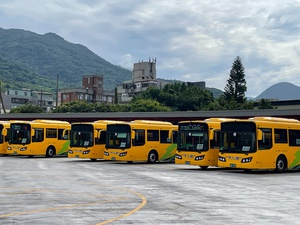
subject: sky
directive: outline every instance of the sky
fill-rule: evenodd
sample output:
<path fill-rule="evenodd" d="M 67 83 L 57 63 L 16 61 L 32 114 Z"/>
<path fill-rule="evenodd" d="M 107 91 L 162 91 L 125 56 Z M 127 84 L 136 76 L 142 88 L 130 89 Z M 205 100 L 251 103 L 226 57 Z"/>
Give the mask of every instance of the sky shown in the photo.
<path fill-rule="evenodd" d="M 177 80 L 189 82 L 206 81 L 206 86 L 223 90 L 226 85 L 233 63 L 237 56 L 241 57 L 245 72 L 245 76 L 247 88 L 246 97 L 255 97 L 271 86 L 280 82 L 289 82 L 300 87 L 300 22 L 300 0 L 155 0 L 25 0 L 0 0 L 0 27 L 6 29 L 14 28 L 27 30 L 40 34 L 52 32 L 57 34 L 69 42 L 84 45 L 99 56 L 111 63 L 132 70 L 134 63 L 156 59 L 157 78 Z"/>

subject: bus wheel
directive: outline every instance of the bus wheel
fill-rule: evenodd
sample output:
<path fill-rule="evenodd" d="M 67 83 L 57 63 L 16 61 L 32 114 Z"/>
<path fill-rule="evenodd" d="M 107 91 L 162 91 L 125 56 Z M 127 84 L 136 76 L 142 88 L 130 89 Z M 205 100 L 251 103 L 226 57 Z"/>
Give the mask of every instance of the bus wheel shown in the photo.
<path fill-rule="evenodd" d="M 55 152 L 55 151 L 53 147 L 48 147 L 46 151 L 46 157 L 53 157 L 53 156 Z"/>
<path fill-rule="evenodd" d="M 148 156 L 148 163 L 155 163 L 158 159 L 158 157 L 156 151 L 150 151 L 150 152 Z"/>
<path fill-rule="evenodd" d="M 284 171 L 286 168 L 286 161 L 284 157 L 283 156 L 279 156 L 277 159 L 276 163 L 276 167 L 275 171 L 280 173 Z"/>
<path fill-rule="evenodd" d="M 199 166 L 202 170 L 206 170 L 208 167 L 209 166 Z"/>
<path fill-rule="evenodd" d="M 91 158 L 89 159 L 93 162 L 97 161 L 97 159 L 95 158 Z"/>
<path fill-rule="evenodd" d="M 128 164 L 132 164 L 134 162 L 132 161 L 127 161 Z"/>

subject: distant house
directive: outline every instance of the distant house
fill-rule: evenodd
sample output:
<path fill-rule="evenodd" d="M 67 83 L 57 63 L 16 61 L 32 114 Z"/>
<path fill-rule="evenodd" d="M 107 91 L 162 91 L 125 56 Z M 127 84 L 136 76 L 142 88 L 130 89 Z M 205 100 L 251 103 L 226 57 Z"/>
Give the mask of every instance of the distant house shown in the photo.
<path fill-rule="evenodd" d="M 29 89 L 11 89 L 9 90 L 8 90 L 4 93 L 2 93 L 2 97 L 4 106 L 6 112 L 10 112 L 11 109 L 28 104 L 39 106 L 46 112 L 49 112 L 53 110 L 54 106 L 54 101 L 53 94 L 48 92 L 40 91 L 33 91 Z M 4 110 L 2 104 L 1 107 L 1 113 L 4 113 Z"/>
<path fill-rule="evenodd" d="M 61 89 L 59 92 L 59 99 L 58 103 L 61 104 L 73 101 L 99 102 L 106 103 L 113 103 L 114 101 L 114 93 L 106 91 L 103 90 L 103 76 L 101 75 L 84 75 L 82 78 L 82 87 L 80 88 L 75 88 Z"/>

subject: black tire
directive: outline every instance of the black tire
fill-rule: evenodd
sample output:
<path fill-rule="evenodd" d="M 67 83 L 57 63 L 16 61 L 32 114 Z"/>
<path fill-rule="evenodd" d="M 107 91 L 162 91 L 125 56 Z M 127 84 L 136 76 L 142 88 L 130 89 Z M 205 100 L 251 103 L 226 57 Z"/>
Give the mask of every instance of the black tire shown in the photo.
<path fill-rule="evenodd" d="M 148 161 L 146 162 L 151 163 L 155 163 L 158 159 L 158 157 L 157 152 L 152 150 L 151 152 L 150 150 L 148 157 Z"/>
<path fill-rule="evenodd" d="M 93 162 L 96 162 L 98 160 L 95 158 L 91 158 L 89 159 Z"/>
<path fill-rule="evenodd" d="M 279 156 L 276 161 L 276 166 L 275 171 L 279 173 L 281 173 L 285 171 L 287 166 L 286 160 L 283 156 Z"/>
<path fill-rule="evenodd" d="M 253 170 L 249 169 L 244 169 L 245 174 L 246 173 L 249 173 Z"/>
<path fill-rule="evenodd" d="M 134 162 L 132 161 L 127 161 L 128 164 L 132 164 Z"/>
<path fill-rule="evenodd" d="M 46 151 L 46 157 L 53 157 L 55 155 L 55 151 L 54 147 L 48 147 Z"/>
<path fill-rule="evenodd" d="M 198 166 L 203 170 L 207 170 L 208 166 Z"/>

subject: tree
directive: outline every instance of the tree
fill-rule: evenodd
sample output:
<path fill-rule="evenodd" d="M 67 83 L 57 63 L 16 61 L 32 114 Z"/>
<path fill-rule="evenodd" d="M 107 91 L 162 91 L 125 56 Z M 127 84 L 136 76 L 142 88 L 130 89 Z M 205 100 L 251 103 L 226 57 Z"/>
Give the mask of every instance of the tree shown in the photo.
<path fill-rule="evenodd" d="M 244 66 L 243 66 L 241 58 L 237 56 L 233 63 L 229 78 L 226 85 L 224 89 L 224 97 L 227 102 L 234 102 L 234 101 L 238 104 L 242 104 L 246 102 L 245 92 L 247 91 L 245 76 Z"/>
<path fill-rule="evenodd" d="M 43 109 L 38 106 L 27 104 L 25 105 L 14 108 L 11 111 L 10 109 L 10 113 L 42 113 L 44 112 Z"/>
<path fill-rule="evenodd" d="M 171 108 L 168 107 L 161 104 L 156 100 L 148 99 L 140 99 L 131 103 L 131 111 L 136 112 L 162 112 L 171 111 Z"/>
<path fill-rule="evenodd" d="M 260 109 L 274 109 L 273 105 L 271 103 L 268 99 L 261 99 L 257 104 L 257 108 Z"/>

